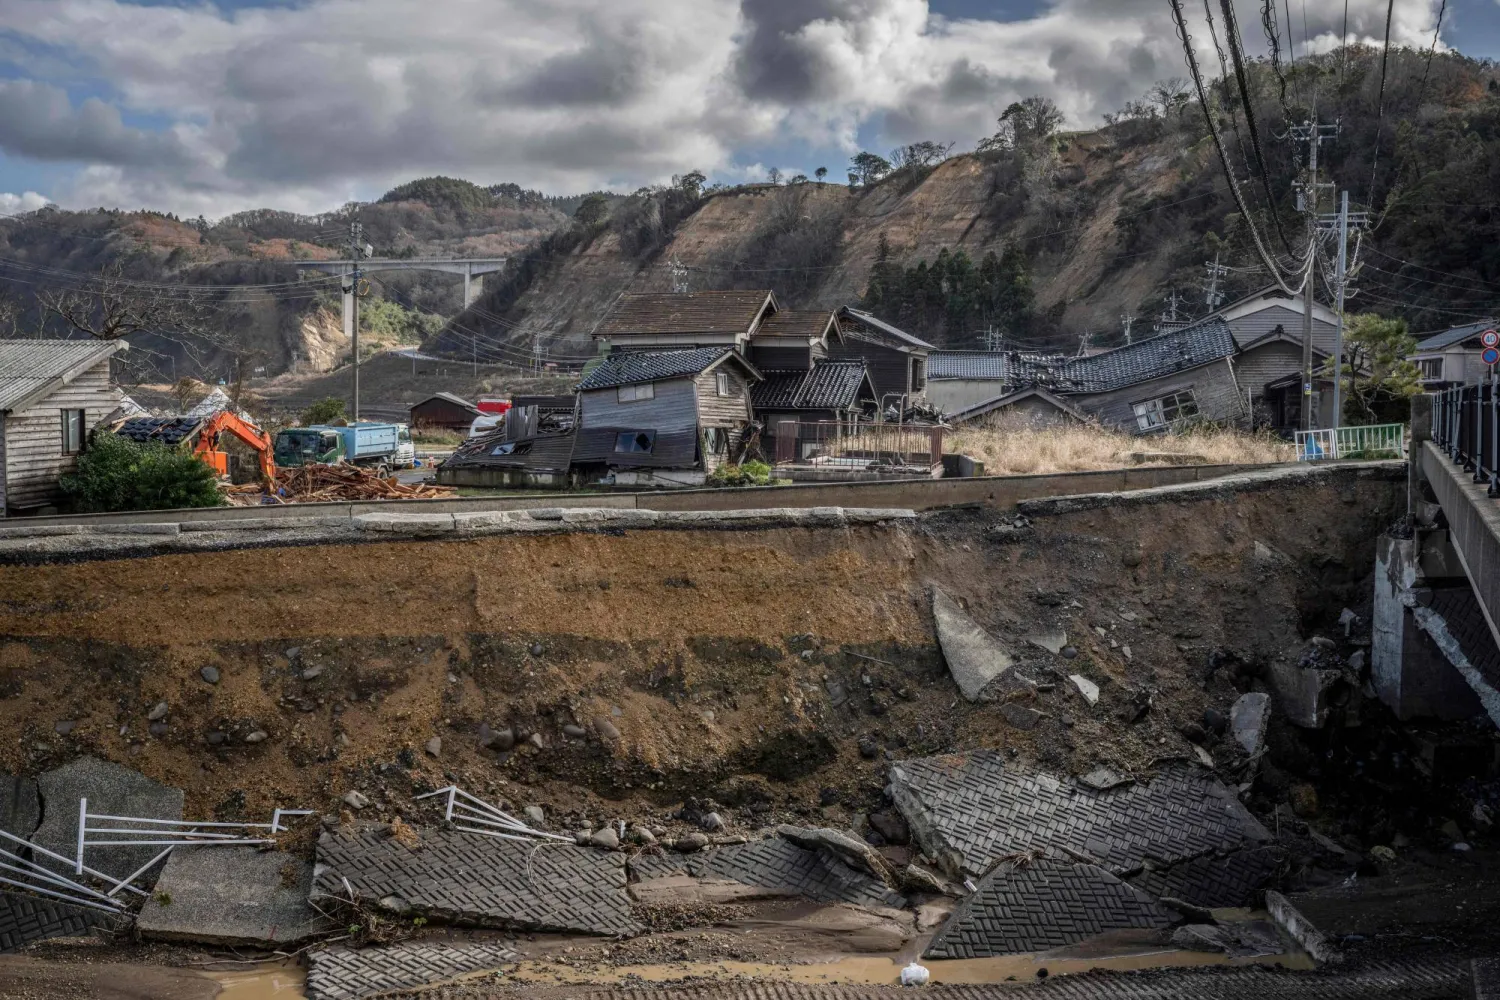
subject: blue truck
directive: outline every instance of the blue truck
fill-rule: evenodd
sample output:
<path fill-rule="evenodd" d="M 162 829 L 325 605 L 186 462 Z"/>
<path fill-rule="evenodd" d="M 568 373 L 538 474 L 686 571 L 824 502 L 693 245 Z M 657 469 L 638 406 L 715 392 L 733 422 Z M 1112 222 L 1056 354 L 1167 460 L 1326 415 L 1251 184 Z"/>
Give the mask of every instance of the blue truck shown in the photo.
<path fill-rule="evenodd" d="M 346 426 L 320 425 L 284 429 L 276 433 L 273 452 L 275 463 L 280 468 L 319 464 L 337 464 L 343 462 L 375 469 L 383 476 L 395 469 L 412 467 L 415 460 L 414 448 L 407 424 L 362 422 Z"/>

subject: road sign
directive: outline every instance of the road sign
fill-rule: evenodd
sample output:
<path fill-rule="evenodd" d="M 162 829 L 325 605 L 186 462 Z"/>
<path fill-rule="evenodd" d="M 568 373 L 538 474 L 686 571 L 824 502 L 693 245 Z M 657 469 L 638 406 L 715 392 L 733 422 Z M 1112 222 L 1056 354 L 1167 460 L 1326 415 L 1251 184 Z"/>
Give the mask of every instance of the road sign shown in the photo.
<path fill-rule="evenodd" d="M 1495 348 L 1500 347 L 1500 333 L 1493 329 L 1482 332 L 1481 340 L 1484 347 L 1489 348 Z"/>
<path fill-rule="evenodd" d="M 1495 365 L 1500 362 L 1500 349 L 1493 347 L 1486 347 L 1481 354 L 1481 359 L 1485 365 Z"/>

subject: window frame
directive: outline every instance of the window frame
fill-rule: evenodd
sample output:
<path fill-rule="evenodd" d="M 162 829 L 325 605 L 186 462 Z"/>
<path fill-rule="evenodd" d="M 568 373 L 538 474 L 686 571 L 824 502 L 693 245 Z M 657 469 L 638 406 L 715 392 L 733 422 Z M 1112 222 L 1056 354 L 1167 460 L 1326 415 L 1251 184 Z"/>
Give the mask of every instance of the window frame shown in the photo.
<path fill-rule="evenodd" d="M 722 397 L 727 397 L 732 396 L 730 376 L 728 372 L 724 371 L 717 371 L 714 373 L 716 392 L 717 396 Z"/>
<path fill-rule="evenodd" d="M 624 430 L 616 432 L 613 450 L 615 454 L 637 455 L 642 454 L 653 455 L 657 433 L 654 429 L 642 429 L 638 430 Z M 643 437 L 647 442 L 647 447 L 630 447 L 622 448 L 621 445 L 628 439 L 634 439 L 630 442 L 637 446 Z"/>
<path fill-rule="evenodd" d="M 1149 432 L 1167 429 L 1181 421 L 1201 414 L 1193 388 L 1191 386 L 1132 403 L 1132 409 L 1139 432 Z"/>
<path fill-rule="evenodd" d="M 654 383 L 649 382 L 622 385 L 617 387 L 617 403 L 622 404 L 650 401 L 654 399 Z"/>
<path fill-rule="evenodd" d="M 60 411 L 61 415 L 62 455 L 75 455 L 80 454 L 85 450 L 87 441 L 87 411 L 82 408 L 65 408 Z M 77 432 L 75 441 L 70 424 L 73 417 L 77 419 Z"/>
<path fill-rule="evenodd" d="M 1439 381 L 1443 380 L 1444 358 L 1427 358 L 1419 359 L 1417 363 L 1419 368 L 1419 378 L 1423 381 Z M 1429 370 L 1431 365 L 1436 370 Z"/>

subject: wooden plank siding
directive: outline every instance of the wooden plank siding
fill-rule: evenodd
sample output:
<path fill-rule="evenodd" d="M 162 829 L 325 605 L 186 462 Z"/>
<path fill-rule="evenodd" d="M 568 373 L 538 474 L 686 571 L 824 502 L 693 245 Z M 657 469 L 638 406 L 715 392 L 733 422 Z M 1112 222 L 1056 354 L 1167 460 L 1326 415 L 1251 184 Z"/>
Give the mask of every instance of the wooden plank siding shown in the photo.
<path fill-rule="evenodd" d="M 1279 326 L 1300 344 L 1303 330 L 1303 314 L 1283 305 L 1273 305 L 1225 322 L 1229 327 L 1237 345 L 1243 346 L 1272 332 Z M 1336 326 L 1318 319 L 1316 314 L 1313 321 L 1313 341 L 1315 346 L 1331 354 L 1336 337 Z"/>
<path fill-rule="evenodd" d="M 810 347 L 769 346 L 752 343 L 750 357 L 753 364 L 762 371 L 780 370 L 784 371 L 797 370 L 807 371 L 811 369 L 814 358 L 823 356 L 827 351 L 815 353 Z"/>
<path fill-rule="evenodd" d="M 1248 409 L 1228 359 L 1222 359 L 1202 366 L 1104 393 L 1068 395 L 1066 399 L 1105 424 L 1130 432 L 1137 432 L 1138 426 L 1133 407 L 1136 403 L 1158 398 L 1185 389 L 1192 390 L 1202 418 L 1216 421 L 1242 421 L 1248 418 Z"/>
<path fill-rule="evenodd" d="M 699 423 L 702 427 L 740 428 L 751 419 L 748 384 L 745 375 L 737 366 L 725 363 L 700 374 L 695 380 L 696 386 Z M 720 373 L 727 375 L 729 382 L 729 396 L 719 396 L 717 390 L 717 378 Z"/>
<path fill-rule="evenodd" d="M 41 506 L 57 502 L 60 497 L 60 478 L 75 469 L 76 455 L 63 455 L 63 410 L 80 409 L 85 410 L 85 434 L 93 430 L 118 404 L 121 392 L 110 384 L 110 363 L 106 360 L 95 365 L 72 381 L 21 412 L 8 414 L 3 424 L 4 434 L 3 458 L 5 471 L 4 498 L 7 509 Z"/>
<path fill-rule="evenodd" d="M 1282 341 L 1273 341 L 1237 355 L 1235 361 L 1239 381 L 1243 390 L 1249 392 L 1251 398 L 1258 400 L 1263 397 L 1266 384 L 1291 374 L 1300 372 L 1302 367 L 1302 350 L 1300 346 Z M 1315 367 L 1321 366 L 1315 355 Z"/>

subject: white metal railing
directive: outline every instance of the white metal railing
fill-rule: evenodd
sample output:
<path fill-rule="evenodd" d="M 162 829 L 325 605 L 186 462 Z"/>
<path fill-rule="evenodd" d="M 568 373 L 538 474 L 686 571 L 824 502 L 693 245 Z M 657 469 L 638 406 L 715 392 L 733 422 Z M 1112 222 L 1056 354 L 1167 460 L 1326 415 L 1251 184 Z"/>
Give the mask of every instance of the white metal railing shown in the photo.
<path fill-rule="evenodd" d="M 1302 431 L 1294 432 L 1298 461 L 1312 461 L 1344 459 L 1406 458 L 1406 424 L 1383 424 Z"/>
<path fill-rule="evenodd" d="M 573 843 L 573 838 L 535 830 L 508 813 L 454 786 L 448 786 L 430 793 L 413 797 L 417 800 L 447 795 L 444 819 L 453 824 L 455 829 L 501 839 L 529 841 L 541 839 Z"/>

